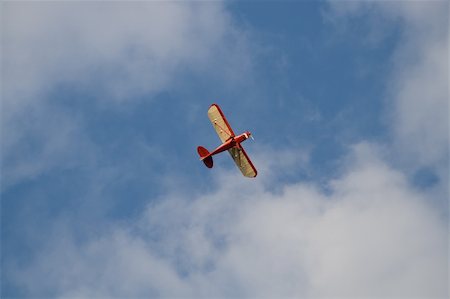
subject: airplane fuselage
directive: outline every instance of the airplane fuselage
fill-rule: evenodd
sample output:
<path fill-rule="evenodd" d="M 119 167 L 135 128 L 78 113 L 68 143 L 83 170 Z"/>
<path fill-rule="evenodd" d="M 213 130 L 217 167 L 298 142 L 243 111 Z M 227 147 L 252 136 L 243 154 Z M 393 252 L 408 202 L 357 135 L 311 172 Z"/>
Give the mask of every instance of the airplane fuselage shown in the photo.
<path fill-rule="evenodd" d="M 237 136 L 231 137 L 226 141 L 209 154 L 208 156 L 212 156 L 214 155 L 230 149 L 234 147 L 239 147 L 241 143 L 247 139 L 251 136 L 251 132 L 246 131 L 246 132 Z"/>

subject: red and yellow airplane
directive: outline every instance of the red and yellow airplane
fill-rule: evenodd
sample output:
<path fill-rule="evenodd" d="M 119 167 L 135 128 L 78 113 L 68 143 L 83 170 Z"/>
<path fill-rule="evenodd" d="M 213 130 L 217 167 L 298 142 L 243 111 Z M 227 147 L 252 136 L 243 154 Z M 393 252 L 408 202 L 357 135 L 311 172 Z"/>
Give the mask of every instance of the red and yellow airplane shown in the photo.
<path fill-rule="evenodd" d="M 212 104 L 208 110 L 208 116 L 213 126 L 222 142 L 222 144 L 213 151 L 211 153 L 205 148 L 199 145 L 197 149 L 201 161 L 209 168 L 213 168 L 213 160 L 212 156 L 227 150 L 244 176 L 249 177 L 257 177 L 257 171 L 241 144 L 244 141 L 250 137 L 253 139 L 249 131 L 236 136 L 220 108 L 217 104 Z"/>

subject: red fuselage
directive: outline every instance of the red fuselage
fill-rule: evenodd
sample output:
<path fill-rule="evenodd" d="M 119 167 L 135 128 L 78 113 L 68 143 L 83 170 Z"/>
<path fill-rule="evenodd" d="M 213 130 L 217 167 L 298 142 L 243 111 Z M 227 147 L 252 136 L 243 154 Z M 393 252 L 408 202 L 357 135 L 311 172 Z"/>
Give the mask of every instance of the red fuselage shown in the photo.
<path fill-rule="evenodd" d="M 240 135 L 236 136 L 230 138 L 214 150 L 215 151 L 210 152 L 208 156 L 212 156 L 214 155 L 230 149 L 234 147 L 239 147 L 241 142 L 245 141 L 247 139 L 251 136 L 251 133 L 247 131 L 247 132 L 244 133 Z"/>

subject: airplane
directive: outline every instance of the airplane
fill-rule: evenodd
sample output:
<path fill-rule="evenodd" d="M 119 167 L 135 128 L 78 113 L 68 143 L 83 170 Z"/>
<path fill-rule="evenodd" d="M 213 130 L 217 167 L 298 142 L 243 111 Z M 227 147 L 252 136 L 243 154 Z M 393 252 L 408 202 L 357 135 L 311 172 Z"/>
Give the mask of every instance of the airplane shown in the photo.
<path fill-rule="evenodd" d="M 249 131 L 247 131 L 237 136 L 236 136 L 220 108 L 217 104 L 212 104 L 208 110 L 208 116 L 222 143 L 221 145 L 217 147 L 214 151 L 210 152 L 205 148 L 198 145 L 197 150 L 201 161 L 209 168 L 213 168 L 213 155 L 226 151 L 228 151 L 238 167 L 244 176 L 252 178 L 257 177 L 257 171 L 241 144 L 244 141 L 249 138 L 254 138 Z"/>

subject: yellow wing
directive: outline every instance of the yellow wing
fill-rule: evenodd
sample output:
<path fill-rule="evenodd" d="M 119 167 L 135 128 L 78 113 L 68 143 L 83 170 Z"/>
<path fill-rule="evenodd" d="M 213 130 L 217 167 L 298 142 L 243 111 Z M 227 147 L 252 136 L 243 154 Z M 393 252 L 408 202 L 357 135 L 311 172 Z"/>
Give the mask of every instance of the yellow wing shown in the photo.
<path fill-rule="evenodd" d="M 228 150 L 228 151 L 238 167 L 241 171 L 244 176 L 249 177 L 256 177 L 257 175 L 257 171 L 256 169 L 247 155 L 245 151 L 242 147 L 238 148 L 239 147 L 234 147 Z"/>
<path fill-rule="evenodd" d="M 215 104 L 212 104 L 208 110 L 208 116 L 213 126 L 222 142 L 224 142 L 230 138 L 235 136 L 235 135 L 228 122 L 222 112 L 219 106 Z"/>

